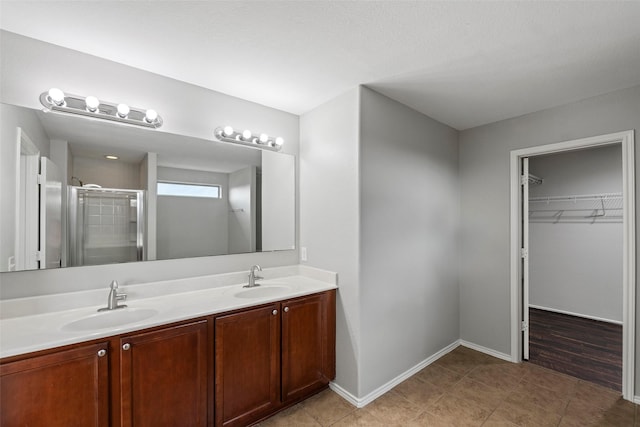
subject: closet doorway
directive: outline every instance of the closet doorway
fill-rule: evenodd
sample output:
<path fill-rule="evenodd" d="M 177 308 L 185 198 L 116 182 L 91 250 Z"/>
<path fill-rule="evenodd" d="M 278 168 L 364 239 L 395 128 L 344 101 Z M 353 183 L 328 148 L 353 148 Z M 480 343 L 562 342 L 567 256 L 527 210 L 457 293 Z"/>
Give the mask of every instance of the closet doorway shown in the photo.
<path fill-rule="evenodd" d="M 513 151 L 511 158 L 511 212 L 512 360 L 517 361 L 525 360 L 620 391 L 626 400 L 634 400 L 635 243 L 633 136 L 631 131 Z"/>

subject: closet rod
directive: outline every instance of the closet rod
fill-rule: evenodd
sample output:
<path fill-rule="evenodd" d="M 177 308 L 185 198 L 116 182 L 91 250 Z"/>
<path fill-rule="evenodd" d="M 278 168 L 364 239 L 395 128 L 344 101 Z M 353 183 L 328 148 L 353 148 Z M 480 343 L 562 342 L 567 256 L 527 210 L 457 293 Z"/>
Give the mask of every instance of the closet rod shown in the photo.
<path fill-rule="evenodd" d="M 602 193 L 600 194 L 574 195 L 566 196 L 550 196 L 530 197 L 528 202 L 566 202 L 602 200 L 613 200 L 622 199 L 622 193 Z"/>

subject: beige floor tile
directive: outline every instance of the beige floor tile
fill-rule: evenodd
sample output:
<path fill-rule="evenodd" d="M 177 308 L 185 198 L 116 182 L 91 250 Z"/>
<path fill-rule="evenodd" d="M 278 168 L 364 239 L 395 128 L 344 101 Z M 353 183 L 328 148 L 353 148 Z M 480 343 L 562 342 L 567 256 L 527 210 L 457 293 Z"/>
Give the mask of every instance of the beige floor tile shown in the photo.
<path fill-rule="evenodd" d="M 424 412 L 415 419 L 408 422 L 402 427 L 456 427 L 465 426 L 460 421 L 454 418 L 445 416 L 445 417 L 440 416 L 433 414 L 429 412 Z M 470 424 L 474 426 L 478 424 Z"/>
<path fill-rule="evenodd" d="M 321 425 L 309 414 L 303 409 L 301 405 L 297 405 L 281 412 L 259 424 L 262 427 L 292 427 L 297 426 L 320 427 Z"/>
<path fill-rule="evenodd" d="M 565 394 L 545 388 L 529 382 L 523 381 L 517 387 L 512 390 L 511 399 L 515 401 L 524 402 L 530 402 L 554 412 L 560 415 L 563 415 L 568 403 L 572 396 L 571 394 Z"/>
<path fill-rule="evenodd" d="M 603 408 L 607 408 L 615 404 L 621 398 L 621 393 L 616 391 L 583 381 L 579 381 L 575 389 L 573 399 L 583 401 L 595 406 Z"/>
<path fill-rule="evenodd" d="M 425 409 L 434 403 L 444 394 L 444 390 L 432 384 L 420 380 L 415 377 L 412 377 L 398 385 L 393 390 L 412 403 L 421 408 Z"/>
<path fill-rule="evenodd" d="M 517 425 L 502 417 L 494 412 L 485 422 L 481 427 L 517 427 Z"/>
<path fill-rule="evenodd" d="M 471 360 L 478 362 L 491 358 L 491 356 L 464 346 L 460 345 L 454 350 L 450 353 L 465 357 Z"/>
<path fill-rule="evenodd" d="M 451 370 L 459 374 L 464 375 L 466 374 L 478 365 L 478 363 L 473 356 L 471 356 L 465 353 L 453 351 L 445 355 L 433 363 L 434 366 L 440 366 Z"/>
<path fill-rule="evenodd" d="M 598 407 L 587 401 L 576 399 L 570 401 L 565 413 L 566 425 L 577 424 L 581 422 L 585 425 L 631 426 L 634 424 L 636 409 L 636 405 L 620 398 L 606 408 Z"/>
<path fill-rule="evenodd" d="M 489 386 L 502 389 L 508 391 L 513 389 L 518 386 L 524 374 L 516 375 L 511 375 L 511 369 L 505 367 L 501 365 L 483 365 L 477 367 L 470 372 L 467 376 L 469 378 Z"/>
<path fill-rule="evenodd" d="M 353 412 L 338 421 L 334 424 L 332 424 L 332 427 L 386 427 L 387 425 L 382 421 L 378 419 L 374 416 L 365 410 L 360 409 Z"/>
<path fill-rule="evenodd" d="M 362 409 L 357 409 L 329 389 L 259 424 L 264 427 L 281 426 L 327 426 L 416 427 L 421 426 L 450 427 L 476 426 L 493 427 L 535 426 L 590 427 L 640 426 L 638 405 L 622 400 L 618 393 L 529 363 L 514 364 L 482 354 L 470 349 L 460 347 L 413 376 Z"/>
<path fill-rule="evenodd" d="M 503 389 L 489 386 L 473 380 L 468 377 L 464 377 L 461 381 L 457 383 L 449 393 L 460 398 L 475 402 L 481 406 L 490 410 L 494 410 L 508 394 L 510 392 Z"/>
<path fill-rule="evenodd" d="M 463 426 L 481 426 L 491 414 L 491 410 L 484 407 L 471 400 L 447 393 L 427 411 L 452 425 Z"/>
<path fill-rule="evenodd" d="M 577 378 L 572 377 L 547 369 L 533 365 L 528 365 L 527 371 L 523 378 L 524 381 L 552 390 L 565 395 L 572 394 L 579 381 Z"/>
<path fill-rule="evenodd" d="M 357 409 L 331 390 L 326 390 L 304 401 L 300 404 L 305 411 L 309 414 L 320 424 L 324 426 L 328 426 L 345 417 Z"/>
<path fill-rule="evenodd" d="M 391 390 L 368 405 L 363 409 L 378 419 L 390 425 L 401 425 L 417 417 L 423 410 L 393 390 Z"/>
<path fill-rule="evenodd" d="M 456 383 L 462 378 L 462 374 L 442 366 L 432 364 L 417 373 L 414 377 L 420 380 L 442 388 L 452 387 Z"/>
<path fill-rule="evenodd" d="M 495 411 L 494 414 L 499 417 L 507 420 L 521 427 L 546 427 L 557 426 L 561 418 L 559 414 L 542 407 L 529 402 L 523 402 L 516 398 L 508 396 Z"/>

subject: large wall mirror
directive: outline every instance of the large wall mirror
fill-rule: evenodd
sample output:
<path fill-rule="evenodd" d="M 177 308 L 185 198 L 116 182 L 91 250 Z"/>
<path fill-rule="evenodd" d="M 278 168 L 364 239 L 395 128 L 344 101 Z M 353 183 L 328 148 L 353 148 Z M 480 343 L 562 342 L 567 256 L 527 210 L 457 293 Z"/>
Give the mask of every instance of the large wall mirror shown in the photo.
<path fill-rule="evenodd" d="M 1 183 L 0 188 L 0 272 L 78 266 L 295 249 L 295 159 L 290 155 L 130 126 L 4 104 L 0 104 Z"/>

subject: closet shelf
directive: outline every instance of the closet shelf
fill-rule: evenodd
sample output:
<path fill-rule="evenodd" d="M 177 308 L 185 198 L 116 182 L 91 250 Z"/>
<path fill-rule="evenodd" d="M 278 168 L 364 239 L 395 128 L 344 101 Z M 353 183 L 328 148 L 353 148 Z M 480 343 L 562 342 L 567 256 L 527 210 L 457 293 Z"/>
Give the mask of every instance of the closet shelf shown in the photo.
<path fill-rule="evenodd" d="M 614 200 L 622 200 L 622 193 L 602 193 L 598 194 L 575 195 L 563 196 L 550 196 L 530 197 L 528 202 L 535 202 L 533 203 L 542 202 L 550 203 L 553 202 L 566 202 L 589 201 Z"/>
<path fill-rule="evenodd" d="M 560 196 L 547 196 L 533 197 L 529 198 L 529 218 L 530 222 L 544 222 L 548 223 L 571 222 L 587 222 L 589 223 L 622 222 L 623 198 L 621 193 L 601 193 L 599 194 L 591 194 Z"/>

